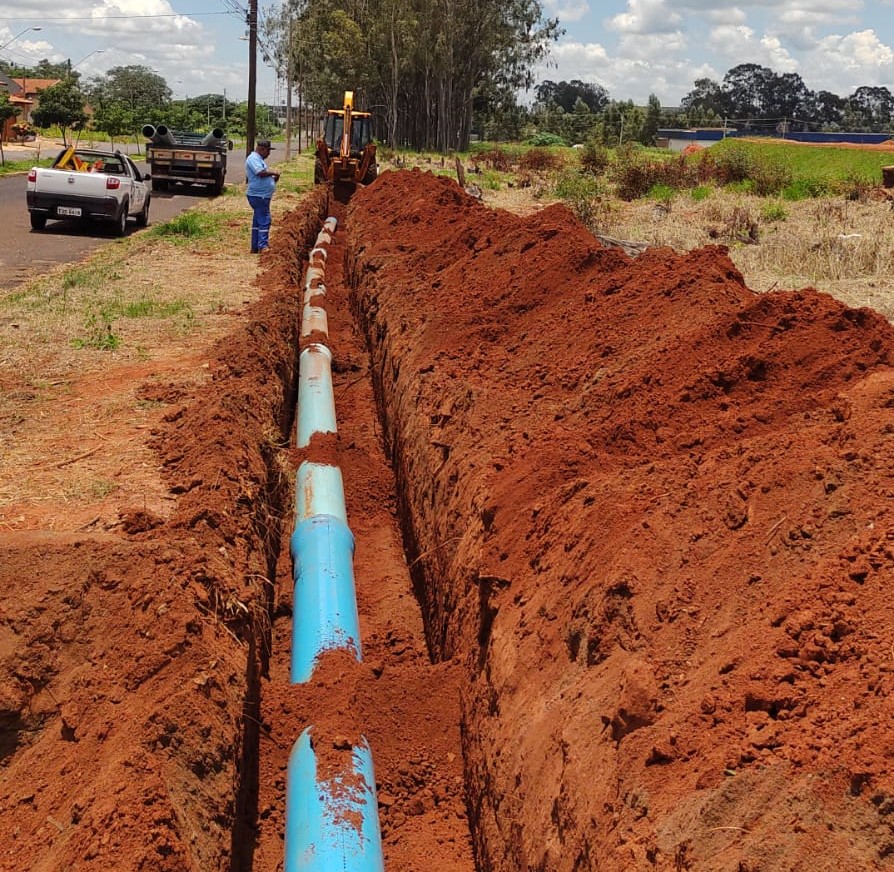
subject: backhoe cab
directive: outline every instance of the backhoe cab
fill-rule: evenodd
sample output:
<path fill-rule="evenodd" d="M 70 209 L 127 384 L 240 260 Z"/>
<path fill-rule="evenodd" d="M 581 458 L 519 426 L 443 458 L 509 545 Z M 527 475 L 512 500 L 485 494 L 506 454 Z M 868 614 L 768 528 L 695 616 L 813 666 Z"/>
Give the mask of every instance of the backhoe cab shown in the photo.
<path fill-rule="evenodd" d="M 377 176 L 376 147 L 372 139 L 372 113 L 353 110 L 353 91 L 345 91 L 343 109 L 328 109 L 323 134 L 317 141 L 314 183 L 339 182 L 370 184 Z"/>

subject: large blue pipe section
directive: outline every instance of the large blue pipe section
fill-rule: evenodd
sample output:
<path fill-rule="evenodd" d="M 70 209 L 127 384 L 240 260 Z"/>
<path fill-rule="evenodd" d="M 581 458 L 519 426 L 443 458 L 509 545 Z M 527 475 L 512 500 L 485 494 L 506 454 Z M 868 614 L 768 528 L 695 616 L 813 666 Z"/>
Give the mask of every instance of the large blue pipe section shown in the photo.
<path fill-rule="evenodd" d="M 362 658 L 353 569 L 354 538 L 348 526 L 341 469 L 330 464 L 304 460 L 296 475 L 295 526 L 291 541 L 294 581 L 291 674 L 292 683 L 308 682 L 322 654 L 332 650 L 347 651 L 360 662 Z M 294 745 L 288 762 L 284 872 L 384 872 L 372 755 L 366 739 L 350 749 L 350 765 L 321 781 L 313 741 L 313 727 L 307 727 Z M 310 343 L 299 355 L 299 384 L 296 441 L 299 448 L 309 448 L 314 434 L 337 433 L 331 369 L 332 353 L 322 340 Z M 307 269 L 301 337 L 329 340 L 326 310 L 317 304 L 325 298 L 324 271 L 336 219 L 328 218 L 316 241 Z"/>
<path fill-rule="evenodd" d="M 367 741 L 352 748 L 352 770 L 347 777 L 339 775 L 329 781 L 319 781 L 311 737 L 312 728 L 307 728 L 297 740 L 290 755 L 288 767 L 288 784 L 310 785 L 310 789 L 297 792 L 289 791 L 287 797 L 287 823 L 284 870 L 325 870 L 329 872 L 384 872 L 384 866 L 378 822 L 372 755 Z M 295 825 L 293 832 L 288 829 L 290 819 Z"/>

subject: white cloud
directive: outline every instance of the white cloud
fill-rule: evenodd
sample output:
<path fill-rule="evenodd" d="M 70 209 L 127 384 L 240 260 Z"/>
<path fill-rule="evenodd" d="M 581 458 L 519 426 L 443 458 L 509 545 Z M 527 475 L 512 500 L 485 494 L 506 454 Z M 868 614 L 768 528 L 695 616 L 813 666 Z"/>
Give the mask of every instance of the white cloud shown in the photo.
<path fill-rule="evenodd" d="M 830 35 L 820 41 L 805 63 L 818 83 L 813 81 L 806 83 L 815 90 L 822 88 L 844 96 L 862 85 L 889 86 L 894 72 L 894 51 L 880 41 L 872 29 L 843 35 Z"/>
<path fill-rule="evenodd" d="M 664 0 L 627 0 L 628 11 L 615 16 L 608 21 L 607 25 L 610 29 L 625 33 L 645 34 L 650 33 L 664 33 L 676 30 L 682 19 L 677 13 L 670 12 L 666 6 Z"/>
<path fill-rule="evenodd" d="M 656 52 L 640 57 L 610 56 L 601 44 L 570 41 L 558 44 L 553 48 L 552 59 L 559 69 L 543 67 L 539 70 L 538 80 L 550 79 L 554 81 L 576 79 L 601 85 L 607 89 L 612 99 L 621 100 L 631 99 L 639 105 L 645 105 L 650 94 L 656 94 L 663 105 L 677 106 L 681 96 L 691 90 L 694 79 L 705 76 L 716 78 L 714 69 L 705 65 L 695 66 L 684 60 L 672 58 L 668 53 Z M 660 38 L 655 36 L 657 46 L 661 44 Z"/>
<path fill-rule="evenodd" d="M 557 17 L 561 23 L 578 21 L 584 18 L 590 11 L 590 4 L 584 0 L 546 0 L 544 5 L 548 17 Z"/>

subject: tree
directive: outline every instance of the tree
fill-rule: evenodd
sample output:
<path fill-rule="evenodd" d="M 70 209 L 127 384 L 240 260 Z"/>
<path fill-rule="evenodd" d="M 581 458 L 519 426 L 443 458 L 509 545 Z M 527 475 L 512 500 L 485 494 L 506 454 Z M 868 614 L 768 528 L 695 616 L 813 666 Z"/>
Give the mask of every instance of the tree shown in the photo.
<path fill-rule="evenodd" d="M 92 119 L 92 124 L 94 128 L 109 135 L 112 146 L 116 137 L 122 137 L 133 131 L 134 122 L 132 113 L 119 103 L 108 103 L 96 108 Z"/>
<path fill-rule="evenodd" d="M 10 102 L 9 95 L 5 92 L 0 92 L 0 162 L 5 163 L 5 155 L 2 150 L 3 144 L 3 134 L 7 121 L 16 117 L 20 113 L 20 109 Z"/>
<path fill-rule="evenodd" d="M 573 112 L 576 100 L 581 100 L 588 108 L 590 112 L 599 114 L 609 103 L 609 92 L 601 85 L 576 80 L 555 82 L 546 80 L 536 87 L 535 92 L 536 99 L 539 103 L 562 107 L 565 112 Z"/>
<path fill-rule="evenodd" d="M 340 106 L 344 89 L 354 90 L 357 108 L 383 107 L 388 137 L 393 145 L 408 144 L 422 148 L 435 146 L 444 151 L 467 146 L 477 97 L 498 95 L 504 107 L 509 93 L 533 86 L 533 66 L 544 58 L 549 42 L 559 34 L 557 21 L 544 20 L 541 0 L 334 0 L 325 4 L 307 4 L 293 21 L 293 46 L 300 42 L 305 93 L 317 107 Z M 278 16 L 270 26 L 281 35 L 287 16 Z"/>
<path fill-rule="evenodd" d="M 840 129 L 845 102 L 843 98 L 831 92 L 824 90 L 817 92 L 811 93 L 806 104 L 804 111 L 806 117 L 813 120 L 819 125 L 826 129 Z"/>
<path fill-rule="evenodd" d="M 655 94 L 650 94 L 648 100 L 648 106 L 639 137 L 639 141 L 648 146 L 654 146 L 656 141 L 661 121 L 661 106 L 658 98 Z"/>
<path fill-rule="evenodd" d="M 726 111 L 726 97 L 720 84 L 708 78 L 702 78 L 695 80 L 693 89 L 681 99 L 681 108 L 691 116 L 702 116 L 710 112 L 718 116 L 724 115 Z M 691 119 L 690 123 L 694 123 Z"/>
<path fill-rule="evenodd" d="M 775 74 L 769 69 L 753 63 L 745 63 L 732 68 L 725 74 L 722 86 L 724 98 L 724 107 L 730 117 L 747 119 L 760 117 L 765 114 L 770 83 Z"/>
<path fill-rule="evenodd" d="M 116 117 L 130 117 L 130 131 L 136 135 L 145 123 L 155 124 L 167 123 L 166 117 L 172 93 L 165 80 L 142 64 L 110 68 L 105 75 L 92 78 L 84 87 L 94 112 L 102 114 L 113 112 Z"/>
<path fill-rule="evenodd" d="M 67 144 L 67 132 L 69 128 L 83 128 L 88 117 L 85 111 L 85 97 L 78 87 L 75 79 L 68 77 L 57 84 L 38 92 L 39 106 L 31 115 L 36 126 L 44 128 L 56 125 L 60 128 L 63 142 Z"/>
<path fill-rule="evenodd" d="M 875 132 L 883 131 L 889 128 L 894 114 L 894 97 L 887 87 L 876 87 L 864 86 L 857 89 L 846 101 L 847 107 L 858 125 L 862 129 Z"/>

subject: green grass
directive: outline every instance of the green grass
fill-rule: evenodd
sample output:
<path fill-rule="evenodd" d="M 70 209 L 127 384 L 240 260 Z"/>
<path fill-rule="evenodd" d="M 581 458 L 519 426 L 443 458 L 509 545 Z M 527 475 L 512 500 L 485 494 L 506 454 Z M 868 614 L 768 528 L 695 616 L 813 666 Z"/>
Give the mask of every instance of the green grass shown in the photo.
<path fill-rule="evenodd" d="M 153 236 L 165 238 L 173 242 L 183 243 L 200 239 L 212 239 L 220 236 L 223 219 L 221 215 L 203 212 L 187 211 L 164 223 L 155 225 L 147 232 Z"/>
<path fill-rule="evenodd" d="M 711 147 L 710 154 L 718 156 L 732 149 L 740 150 L 756 160 L 772 160 L 786 167 L 794 180 L 804 180 L 808 185 L 826 186 L 856 178 L 880 183 L 882 178 L 881 167 L 894 164 L 894 155 L 890 152 L 828 146 L 813 146 L 790 143 L 745 141 L 740 139 L 731 138 L 722 141 Z"/>
<path fill-rule="evenodd" d="M 0 167 L 0 176 L 13 174 L 26 173 L 34 166 L 47 167 L 53 163 L 54 157 L 50 158 L 42 158 L 39 160 L 24 160 L 14 161 L 6 160 Z"/>
<path fill-rule="evenodd" d="M 112 308 L 114 313 L 127 318 L 166 318 L 184 314 L 188 321 L 193 317 L 192 308 L 186 300 L 161 301 L 148 298 L 136 300 L 121 304 L 114 304 Z"/>

